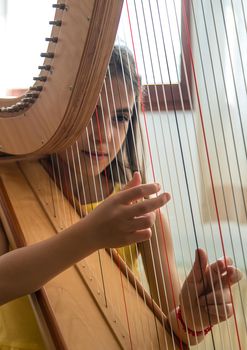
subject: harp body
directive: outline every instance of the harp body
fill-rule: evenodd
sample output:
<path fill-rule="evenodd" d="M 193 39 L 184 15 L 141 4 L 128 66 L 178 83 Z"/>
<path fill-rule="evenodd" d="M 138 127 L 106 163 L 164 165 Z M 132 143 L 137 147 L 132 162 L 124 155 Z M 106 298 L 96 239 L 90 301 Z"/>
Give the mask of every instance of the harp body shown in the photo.
<path fill-rule="evenodd" d="M 142 349 L 146 347 L 151 348 L 174 349 L 178 340 L 171 336 L 167 330 L 166 318 L 156 305 L 147 306 L 144 289 L 140 290 L 141 297 L 132 285 L 130 276 L 121 273 L 118 263 L 114 263 L 106 251 L 102 249 L 99 253 L 95 253 L 64 272 L 49 282 L 37 293 L 35 304 L 37 308 L 39 321 L 47 340 L 51 341 L 49 348 L 55 345 L 55 349 L 81 349 L 82 345 L 86 349 Z M 52 190 L 50 192 L 50 180 L 49 176 L 39 162 L 27 162 L 7 164 L 1 166 L 1 217 L 11 242 L 17 247 L 29 245 L 48 238 L 79 220 L 79 216 L 70 205 L 57 190 L 55 184 L 51 184 Z M 99 254 L 101 259 L 104 272 L 104 281 L 105 291 L 103 288 L 99 266 Z M 55 215 L 53 209 L 54 204 L 57 209 Z M 55 194 L 56 199 L 52 198 L 51 193 Z M 32 207 L 32 215 L 29 214 Z"/>

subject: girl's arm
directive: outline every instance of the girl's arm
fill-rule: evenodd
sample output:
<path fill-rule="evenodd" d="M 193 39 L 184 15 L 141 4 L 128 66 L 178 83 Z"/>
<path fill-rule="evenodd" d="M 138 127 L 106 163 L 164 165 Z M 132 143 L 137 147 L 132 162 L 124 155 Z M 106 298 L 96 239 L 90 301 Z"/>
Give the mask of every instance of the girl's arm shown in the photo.
<path fill-rule="evenodd" d="M 162 214 L 159 212 L 156 216 L 156 221 L 154 226 L 152 229 L 152 234 L 151 241 L 145 241 L 140 244 L 140 248 L 149 285 L 152 297 L 161 308 L 166 315 L 173 310 L 175 305 L 179 305 L 179 299 L 180 283 L 177 274 L 175 262 L 173 243 L 168 225 L 165 220 Z"/>
<path fill-rule="evenodd" d="M 150 184 L 137 186 L 123 191 L 112 196 L 107 199 L 85 218 L 67 229 L 51 238 L 29 246 L 17 249 L 5 254 L 0 257 L 0 305 L 20 296 L 31 293 L 37 290 L 49 280 L 75 263 L 97 250 L 106 247 L 118 247 L 150 238 L 151 234 L 151 228 L 155 219 L 155 210 L 166 203 L 168 199 L 167 194 L 162 194 L 155 198 L 136 203 L 135 201 L 158 192 L 160 187 L 156 184 Z M 4 242 L 3 230 L 0 232 Z"/>

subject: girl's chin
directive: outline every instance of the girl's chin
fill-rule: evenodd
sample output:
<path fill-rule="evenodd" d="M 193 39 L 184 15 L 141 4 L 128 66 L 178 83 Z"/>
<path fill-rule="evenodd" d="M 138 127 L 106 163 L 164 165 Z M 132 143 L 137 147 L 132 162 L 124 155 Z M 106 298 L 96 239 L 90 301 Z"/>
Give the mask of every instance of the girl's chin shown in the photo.
<path fill-rule="evenodd" d="M 102 173 L 104 174 L 104 170 L 106 169 L 107 165 L 103 166 L 98 166 L 100 167 L 94 166 L 93 168 L 90 164 L 89 166 L 88 164 L 87 169 L 84 168 L 87 171 L 83 171 L 84 176 L 91 177 L 95 177 Z M 83 168 L 83 166 L 81 167 Z"/>

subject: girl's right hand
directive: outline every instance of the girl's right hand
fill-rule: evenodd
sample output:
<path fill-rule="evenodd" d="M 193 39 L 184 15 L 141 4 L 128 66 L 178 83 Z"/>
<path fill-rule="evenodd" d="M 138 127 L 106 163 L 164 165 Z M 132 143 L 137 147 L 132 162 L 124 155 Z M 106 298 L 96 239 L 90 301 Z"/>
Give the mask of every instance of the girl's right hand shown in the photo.
<path fill-rule="evenodd" d="M 158 195 L 154 198 L 144 199 L 149 196 L 155 194 L 160 190 L 160 186 L 157 184 L 139 184 L 137 177 L 139 175 L 135 175 L 134 180 L 127 184 L 123 190 L 109 197 L 84 219 L 83 220 L 90 232 L 91 239 L 94 240 L 95 245 L 95 249 L 106 248 L 115 248 L 146 240 L 151 237 L 151 229 L 156 219 L 155 211 L 164 205 L 169 201 L 170 197 L 169 193 L 165 193 Z"/>

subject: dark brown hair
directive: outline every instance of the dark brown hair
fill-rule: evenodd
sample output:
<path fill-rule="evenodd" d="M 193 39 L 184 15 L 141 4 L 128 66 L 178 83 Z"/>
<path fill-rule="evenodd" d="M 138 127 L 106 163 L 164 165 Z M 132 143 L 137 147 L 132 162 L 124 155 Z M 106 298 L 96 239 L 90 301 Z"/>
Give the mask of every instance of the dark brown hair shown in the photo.
<path fill-rule="evenodd" d="M 143 167 L 140 153 L 135 145 L 139 144 L 142 138 L 141 131 L 138 127 L 139 123 L 139 99 L 141 83 L 141 79 L 136 72 L 134 57 L 130 50 L 125 46 L 114 46 L 109 65 L 109 74 L 113 77 L 125 82 L 127 88 L 134 96 L 134 104 L 131 117 L 131 120 L 128 127 L 125 140 L 122 146 L 122 150 L 124 157 L 124 162 L 119 153 L 116 157 L 106 169 L 108 176 L 112 170 L 114 180 L 118 179 L 117 172 L 117 168 L 118 166 L 121 183 L 125 183 L 125 173 L 128 181 L 132 177 L 133 173 L 138 170 L 143 174 Z"/>

